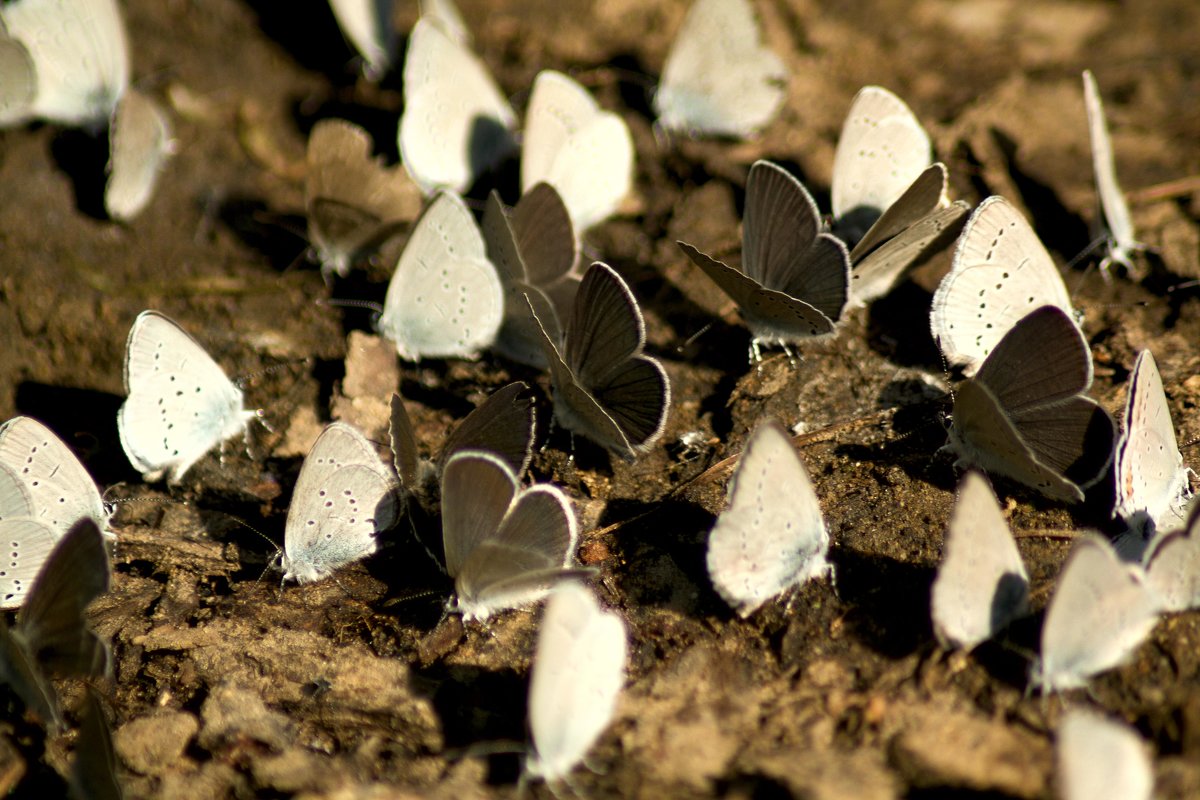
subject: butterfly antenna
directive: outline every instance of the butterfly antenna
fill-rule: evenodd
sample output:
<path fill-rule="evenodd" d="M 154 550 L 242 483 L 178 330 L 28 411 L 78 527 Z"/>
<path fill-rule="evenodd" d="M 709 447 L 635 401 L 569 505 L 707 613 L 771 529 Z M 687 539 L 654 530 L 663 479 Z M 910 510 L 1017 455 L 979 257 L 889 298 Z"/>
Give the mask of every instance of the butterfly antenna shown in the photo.
<path fill-rule="evenodd" d="M 1200 280 L 1190 280 L 1170 286 L 1165 290 L 1169 294 L 1179 290 L 1200 286 Z"/>
<path fill-rule="evenodd" d="M 1071 270 L 1083 259 L 1093 253 L 1097 247 L 1107 242 L 1108 238 L 1105 234 L 1093 240 L 1087 247 L 1068 262 L 1064 269 Z M 1092 263 L 1080 273 L 1070 294 L 1073 300 L 1079 294 L 1088 275 L 1096 264 Z M 1106 266 L 1102 263 L 1100 271 L 1105 283 L 1111 283 L 1112 278 Z"/>
<path fill-rule="evenodd" d="M 714 323 L 710 321 L 703 326 L 695 333 L 689 337 L 675 349 L 677 354 L 683 354 L 685 350 L 697 341 L 700 337 L 706 333 L 713 327 Z"/>
<path fill-rule="evenodd" d="M 348 308 L 358 308 L 373 311 L 382 316 L 383 308 L 381 304 L 370 301 L 352 299 L 318 298 L 314 301 L 317 305 L 324 306 L 330 306 Z"/>

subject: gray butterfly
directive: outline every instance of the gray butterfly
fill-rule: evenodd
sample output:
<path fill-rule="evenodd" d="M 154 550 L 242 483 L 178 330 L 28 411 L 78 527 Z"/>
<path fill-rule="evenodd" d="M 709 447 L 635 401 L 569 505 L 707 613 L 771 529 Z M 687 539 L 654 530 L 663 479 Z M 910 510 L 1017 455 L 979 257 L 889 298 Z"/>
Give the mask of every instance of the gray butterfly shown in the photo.
<path fill-rule="evenodd" d="M 309 236 L 324 276 L 333 273 L 345 277 L 356 260 L 372 253 L 419 214 L 421 203 L 420 193 L 400 166 L 389 168 L 372 156 L 373 142 L 365 130 L 344 120 L 329 119 L 317 121 L 309 137 L 306 161 L 305 203 Z"/>
<path fill-rule="evenodd" d="M 85 518 L 76 523 L 55 546 L 36 577 L 11 629 L 0 620 L 0 679 L 9 684 L 27 707 L 48 724 L 61 728 L 62 720 L 56 691 L 48 679 L 64 677 L 89 677 L 107 674 L 110 668 L 109 647 L 87 626 L 84 612 L 89 603 L 109 589 L 111 574 L 108 556 L 99 527 L 93 519 Z"/>
<path fill-rule="evenodd" d="M 547 366 L 540 333 L 528 312 L 524 295 L 534 306 L 538 319 L 554 341 L 561 340 L 563 322 L 569 314 L 580 280 L 572 271 L 578 255 L 573 227 L 566 206 L 555 188 L 548 183 L 538 183 L 523 195 L 515 207 L 507 209 L 495 191 L 490 194 L 484 213 L 482 230 L 489 258 L 495 266 L 504 290 L 504 317 L 494 347 L 502 355 L 529 366 L 543 368 Z"/>
<path fill-rule="evenodd" d="M 448 436 L 436 460 L 426 460 L 421 458 L 414 430 L 402 398 L 397 394 L 392 395 L 389 431 L 394 466 L 405 494 L 423 500 L 430 496 L 430 483 L 436 484 L 449 458 L 459 451 L 472 450 L 488 452 L 504 461 L 516 476 L 521 476 L 530 463 L 535 427 L 535 409 L 528 385 L 522 382 L 514 382 L 496 391 L 462 420 Z"/>
<path fill-rule="evenodd" d="M 569 499 L 556 487 L 543 483 L 522 489 L 507 462 L 489 452 L 459 451 L 449 458 L 442 472 L 441 499 L 444 555 L 447 573 L 455 580 L 456 596 L 450 607 L 468 620 L 485 619 L 496 612 L 536 602 L 563 579 L 588 575 L 593 571 L 573 567 L 578 535 L 576 518 Z"/>
<path fill-rule="evenodd" d="M 561 344 L 551 338 L 531 301 L 529 306 L 542 335 L 542 346 L 549 366 L 554 392 L 555 417 L 567 430 L 575 431 L 629 460 L 656 443 L 665 427 L 670 400 L 670 382 L 660 362 L 642 352 L 646 341 L 644 322 L 636 300 L 619 274 L 601 261 L 590 266 L 579 286 Z"/>
<path fill-rule="evenodd" d="M 991 474 L 1003 475 L 1034 488 L 1051 498 L 1074 503 L 1083 500 L 1083 490 L 1100 480 L 1111 461 L 1116 432 L 1115 423 L 1101 406 L 1085 394 L 1092 382 L 1092 359 L 1083 335 L 1061 308 L 1044 305 L 1021 320 L 1001 339 L 974 377 L 962 382 L 956 393 L 947 450 L 958 456 L 956 467 L 977 466 Z"/>
<path fill-rule="evenodd" d="M 783 345 L 832 334 L 848 299 L 850 280 L 849 252 L 839 239 L 822 231 L 817 206 L 803 185 L 783 168 L 762 159 L 752 166 L 747 182 L 743 230 L 742 268 L 735 269 L 706 255 L 686 243 L 677 242 L 686 255 L 735 302 L 754 337 L 753 347 L 761 343 Z"/>
<path fill-rule="evenodd" d="M 88 687 L 85 694 L 86 700 L 79 731 L 69 777 L 69 787 L 74 800 L 121 800 L 124 794 L 116 774 L 116 761 L 110 725 L 95 689 Z"/>

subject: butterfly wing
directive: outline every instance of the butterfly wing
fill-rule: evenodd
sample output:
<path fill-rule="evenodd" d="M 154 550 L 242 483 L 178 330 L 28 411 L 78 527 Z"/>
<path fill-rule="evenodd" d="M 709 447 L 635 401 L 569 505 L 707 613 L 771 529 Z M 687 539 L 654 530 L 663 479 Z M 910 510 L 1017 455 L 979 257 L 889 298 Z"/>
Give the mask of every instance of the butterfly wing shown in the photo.
<path fill-rule="evenodd" d="M 560 490 L 547 484 L 539 484 L 518 493 L 497 529 L 479 541 L 469 553 L 455 582 L 458 607 L 468 619 L 485 618 L 498 611 L 528 604 L 541 598 L 555 584 L 579 573 L 569 569 L 577 542 L 577 522 L 570 502 Z"/>
<path fill-rule="evenodd" d="M 0 425 L 0 465 L 20 481 L 33 505 L 27 515 L 49 525 L 57 537 L 62 537 L 80 518 L 87 517 L 102 521 L 108 517 L 98 490 L 89 473 L 65 443 L 44 425 L 30 417 L 21 416 Z M 7 510 L 10 505 L 2 499 L 10 492 L 0 491 L 0 509 Z M 24 502 L 13 502 L 13 511 L 18 511 Z"/>
<path fill-rule="evenodd" d="M 887 206 L 878 218 L 851 250 L 850 257 L 856 268 L 865 257 L 886 241 L 898 235 L 940 209 L 949 205 L 946 196 L 948 178 L 945 164 L 938 162 L 924 169 L 899 197 Z"/>
<path fill-rule="evenodd" d="M 10 633 L 19 637 L 46 675 L 54 677 L 86 677 L 107 673 L 109 667 L 108 648 L 86 625 L 84 613 L 89 603 L 109 589 L 111 572 L 108 555 L 96 520 L 85 518 L 76 523 L 56 544 L 34 581 L 16 618 L 16 623 Z"/>
<path fill-rule="evenodd" d="M 586 402 L 579 403 L 583 408 L 576 408 L 577 396 L 570 387 L 576 385 L 587 393 L 620 430 L 623 440 L 633 452 L 644 452 L 659 438 L 665 426 L 669 401 L 669 380 L 660 363 L 642 352 L 645 341 L 644 321 L 635 298 L 621 277 L 608 265 L 596 261 L 587 271 L 576 295 L 573 314 L 567 328 L 565 362 L 574 378 L 561 387 L 556 383 L 556 414 L 560 398 L 572 407 L 577 419 L 581 413 L 586 426 L 593 412 Z M 596 438 L 608 435 L 607 426 L 601 426 L 601 430 L 580 430 L 610 448 L 620 449 L 623 442 Z"/>
<path fill-rule="evenodd" d="M 442 192 L 433 201 L 416 224 L 397 264 L 386 294 L 383 312 L 378 322 L 379 331 L 394 343 L 403 359 L 417 360 L 423 357 L 472 357 L 494 342 L 503 318 L 504 294 L 496 269 L 487 258 L 482 235 L 472 215 L 457 195 Z"/>
<path fill-rule="evenodd" d="M 305 202 L 309 236 L 324 270 L 345 276 L 355 258 L 379 246 L 402 227 L 405 221 L 416 218 L 420 207 L 420 194 L 400 167 L 387 168 L 372 156 L 373 141 L 363 129 L 344 120 L 324 119 L 315 124 L 309 138 L 306 157 Z"/>
<path fill-rule="evenodd" d="M 4 548 L 4 554 L 0 563 L 0 609 L 13 609 L 21 606 L 35 579 L 61 534 L 45 523 L 29 518 L 13 518 L 0 521 L 0 541 Z"/>
<path fill-rule="evenodd" d="M 575 582 L 566 582 L 553 590 L 541 622 L 529 689 L 529 723 L 535 752 L 526 765 L 526 773 L 551 782 L 564 778 L 581 760 L 611 721 L 623 683 L 628 647 L 624 623 L 618 615 L 601 609 L 589 590 Z"/>
<path fill-rule="evenodd" d="M 22 123 L 30 118 L 37 89 L 37 75 L 32 56 L 24 44 L 2 32 L 3 25 L 0 21 L 0 127 L 8 127 Z"/>
<path fill-rule="evenodd" d="M 127 221 L 140 214 L 151 199 L 159 174 L 172 150 L 172 134 L 169 120 L 164 109 L 149 96 L 130 88 L 122 96 L 116 108 L 110 128 L 110 157 L 108 165 L 109 176 L 104 197 L 106 213 L 114 220 Z"/>
<path fill-rule="evenodd" d="M 957 244 L 951 270 L 942 281 L 934 295 L 931 313 L 931 331 L 947 361 L 961 365 L 968 374 L 973 373 L 1001 339 L 1019 320 L 1040 306 L 1053 304 L 1072 316 L 1070 300 L 1057 267 L 1022 215 L 1002 197 L 992 196 L 983 201 L 969 219 Z"/>
<path fill-rule="evenodd" d="M 1136 731 L 1097 712 L 1079 707 L 1072 707 L 1065 710 L 1057 732 L 1057 763 L 1060 788 L 1064 800 L 1094 800 L 1098 798 L 1121 798 L 1125 800 L 1151 800 L 1155 783 L 1153 769 L 1145 747 Z"/>
<path fill-rule="evenodd" d="M 847 238 L 856 242 L 878 216 L 891 206 L 932 162 L 932 151 L 929 137 L 907 105 L 892 92 L 877 86 L 866 86 L 857 93 L 843 126 L 835 154 L 831 192 L 832 211 L 841 228 L 858 228 Z M 867 224 L 849 219 L 860 214 Z"/>
<path fill-rule="evenodd" d="M 1155 626 L 1160 610 L 1157 597 L 1147 586 L 1141 568 L 1121 562 L 1109 543 L 1097 536 L 1087 535 L 1074 547 L 1063 568 L 1048 606 L 1041 636 L 1041 657 L 1033 672 L 1033 681 L 1046 692 L 1085 686 L 1088 677 L 1120 665 L 1128 659 Z"/>
<path fill-rule="evenodd" d="M 544 69 L 535 79 L 527 113 L 522 147 L 521 178 L 523 192 L 527 192 L 540 182 L 550 183 L 561 195 L 576 229 L 583 231 L 611 216 L 631 189 L 634 169 L 634 149 L 628 126 L 617 114 L 600 109 L 586 89 L 562 73 Z"/>
<path fill-rule="evenodd" d="M 32 116 L 67 125 L 106 125 L 129 82 L 129 56 L 124 25 L 116 0 L 22 0 L 0 6 L 0 19 L 9 36 L 20 41 L 27 49 L 35 66 L 37 89 L 31 109 Z"/>
<path fill-rule="evenodd" d="M 296 483 L 285 529 L 284 576 L 305 583 L 322 578 L 339 568 L 374 553 L 377 546 L 375 534 L 392 526 L 398 515 L 395 481 L 371 444 L 353 426 L 336 422 L 326 427 L 306 456 Z"/>
<path fill-rule="evenodd" d="M 893 287 L 903 274 L 923 261 L 926 257 L 941 251 L 957 237 L 967 217 L 969 206 L 960 200 L 948 206 L 935 210 L 871 251 L 852 267 L 851 280 L 852 300 L 861 305 L 885 294 Z"/>
<path fill-rule="evenodd" d="M 427 194 L 439 189 L 461 192 L 469 188 L 477 176 L 500 163 L 515 147 L 511 131 L 515 126 L 515 114 L 481 61 L 465 46 L 449 36 L 433 21 L 422 17 L 414 26 L 410 35 L 403 73 L 405 104 L 399 127 L 399 146 L 405 168 L 416 183 Z"/>
<path fill-rule="evenodd" d="M 1080 502 L 1083 498 L 1082 489 L 1059 472 L 1040 462 L 993 394 L 981 383 L 969 379 L 957 388 L 954 404 L 952 422 L 946 447 L 958 456 L 957 467 L 977 466 L 990 474 L 1006 476 L 1036 489 L 1048 497 L 1066 502 Z"/>
<path fill-rule="evenodd" d="M 1190 493 L 1188 475 L 1179 450 L 1161 378 L 1154 357 L 1148 349 L 1138 355 L 1130 384 L 1124 418 L 1124 429 L 1116 451 L 1116 513 L 1129 520 L 1140 511 L 1159 527 L 1165 523 L 1182 521 L 1182 506 Z"/>
<path fill-rule="evenodd" d="M 419 485 L 421 470 L 421 460 L 419 450 L 411 420 L 406 410 L 403 399 L 397 394 L 393 393 L 390 407 L 391 411 L 389 421 L 389 438 L 391 450 L 393 454 L 393 464 L 404 491 L 415 491 Z"/>
<path fill-rule="evenodd" d="M 808 475 L 788 436 L 776 422 L 761 423 L 747 442 L 730 483 L 728 507 L 721 513 L 709 537 L 707 560 L 708 572 L 718 593 L 744 618 L 780 592 L 828 572 L 827 554 L 829 538 L 816 494 Z"/>
<path fill-rule="evenodd" d="M 244 431 L 246 422 L 254 413 L 243 410 L 243 394 L 197 342 L 166 316 L 154 311 L 145 311 L 139 315 L 130 331 L 126 349 L 125 380 L 128 396 L 118 413 L 118 429 L 123 447 L 131 463 L 149 480 L 156 480 L 166 470 L 174 481 L 179 480 L 192 464 L 218 443 Z"/>
<path fill-rule="evenodd" d="M 489 453 L 474 451 L 459 451 L 448 459 L 442 472 L 441 492 L 443 539 L 447 574 L 456 579 L 462 572 L 472 552 L 484 541 L 495 534 L 519 491 L 516 477 L 502 459 Z"/>
<path fill-rule="evenodd" d="M 738 305 L 740 313 L 757 339 L 769 342 L 786 342 L 801 338 L 812 338 L 831 334 L 834 329 L 834 321 L 807 303 L 766 288 L 742 272 L 712 258 L 683 242 L 676 243 L 692 261 L 697 266 Z"/>
<path fill-rule="evenodd" d="M 931 589 L 931 610 L 935 634 L 943 647 L 971 649 L 994 636 L 1014 620 L 1028 612 L 1028 575 L 997 500 L 982 474 L 971 471 L 960 482 L 957 500 L 949 522 L 942 560 Z"/>
<path fill-rule="evenodd" d="M 537 309 L 537 315 L 555 341 L 560 341 L 562 334 L 559 311 L 546 290 L 554 290 L 569 309 L 579 280 L 570 274 L 576 258 L 574 233 L 567 210 L 556 190 L 547 183 L 539 183 L 523 195 L 515 208 L 507 210 L 496 192 L 491 193 L 485 209 L 482 229 L 489 257 L 496 268 L 505 291 L 504 316 L 494 348 L 503 355 L 526 365 L 542 368 L 546 366 L 539 333 L 528 311 L 525 294 Z"/>
<path fill-rule="evenodd" d="M 668 130 L 693 131 L 735 137 L 749 136 L 761 129 L 775 117 L 783 103 L 788 72 L 782 61 L 764 45 L 751 5 L 745 0 L 696 0 L 687 14 L 667 56 L 660 85 L 653 99 L 659 123 Z"/>
<path fill-rule="evenodd" d="M 1112 260 L 1128 266 L 1132 252 L 1139 246 L 1135 238 L 1131 215 L 1123 193 L 1118 183 L 1112 146 L 1101 98 L 1094 77 L 1090 71 L 1084 70 L 1083 75 L 1084 94 L 1092 149 L 1095 180 L 1106 227 L 1112 242 L 1110 256 Z"/>
<path fill-rule="evenodd" d="M 849 277 L 849 256 L 843 243 L 831 235 L 820 232 L 820 216 L 815 202 L 803 185 L 784 169 L 770 162 L 761 160 L 752 165 L 747 182 L 746 206 L 743 224 L 743 272 L 766 287 L 807 303 L 831 320 L 838 320 L 848 299 Z"/>
<path fill-rule="evenodd" d="M 378 78 L 390 68 L 396 46 L 396 38 L 391 22 L 393 0 L 330 0 L 330 5 L 340 29 L 366 62 L 366 72 L 369 77 Z"/>
<path fill-rule="evenodd" d="M 481 450 L 499 456 L 518 478 L 524 473 L 530 462 L 535 429 L 535 409 L 532 397 L 528 394 L 529 386 L 523 382 L 513 382 L 491 394 L 483 403 L 464 418 L 448 437 L 439 459 L 442 466 L 454 453 L 466 450 Z"/>
<path fill-rule="evenodd" d="M 1162 532 L 1157 535 L 1148 549 L 1143 562 L 1147 573 L 1147 583 L 1160 599 L 1164 611 L 1175 612 L 1189 610 L 1200 606 L 1200 507 L 1194 507 L 1186 524 L 1182 529 Z"/>

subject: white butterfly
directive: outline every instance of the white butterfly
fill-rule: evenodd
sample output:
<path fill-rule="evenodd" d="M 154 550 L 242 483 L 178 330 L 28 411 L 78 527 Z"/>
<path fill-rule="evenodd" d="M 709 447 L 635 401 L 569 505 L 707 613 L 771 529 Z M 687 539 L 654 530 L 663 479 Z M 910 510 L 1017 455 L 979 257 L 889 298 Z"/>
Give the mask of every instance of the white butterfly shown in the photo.
<path fill-rule="evenodd" d="M 446 33 L 435 20 L 423 18 L 418 20 L 410 35 L 403 73 L 405 103 L 399 126 L 398 142 L 405 170 L 427 195 L 439 189 L 465 192 L 479 175 L 496 166 L 516 148 L 511 131 L 516 125 L 515 114 L 484 65 L 469 49 Z"/>
<path fill-rule="evenodd" d="M 968 208 L 964 202 L 950 203 L 947 197 L 947 178 L 945 165 L 933 163 L 930 139 L 913 113 L 899 97 L 880 86 L 866 86 L 857 93 L 846 118 L 835 153 L 831 192 L 835 231 L 851 248 L 851 299 L 858 306 L 887 293 L 906 269 L 957 233 Z"/>
<path fill-rule="evenodd" d="M 529 691 L 529 724 L 535 749 L 525 766 L 525 774 L 553 783 L 564 779 L 581 760 L 610 722 L 624 683 L 628 646 L 624 622 L 616 613 L 602 610 L 589 589 L 573 580 L 561 584 L 551 592 L 540 626 Z"/>
<path fill-rule="evenodd" d="M 48 428 L 33 418 L 21 416 L 12 419 L 0 426 L 0 540 L 5 543 L 4 555 L 0 560 L 0 608 L 16 608 L 22 604 L 34 578 L 54 546 L 76 522 L 84 518 L 95 520 L 107 537 L 112 535 L 103 527 L 110 516 L 92 478 L 67 445 Z"/>
<path fill-rule="evenodd" d="M 1124 428 L 1115 453 L 1116 504 L 1114 512 L 1140 529 L 1149 521 L 1157 528 L 1172 527 L 1182 522 L 1184 504 L 1190 495 L 1189 470 L 1183 465 L 1160 375 L 1150 350 L 1143 350 L 1138 356 L 1129 386 L 1124 418 Z"/>
<path fill-rule="evenodd" d="M 1059 785 L 1064 800 L 1149 800 L 1153 796 L 1154 780 L 1152 765 L 1144 744 L 1137 732 L 1128 726 L 1092 710 L 1076 707 L 1066 710 L 1058 729 L 1056 747 Z"/>
<path fill-rule="evenodd" d="M 402 358 L 415 361 L 425 357 L 472 358 L 495 341 L 504 314 L 504 294 L 496 269 L 487 257 L 482 235 L 473 216 L 456 194 L 443 192 L 436 197 L 418 220 L 399 258 L 388 287 L 382 313 L 377 323 L 380 333 L 393 342 Z"/>
<path fill-rule="evenodd" d="M 309 236 L 324 276 L 334 273 L 345 278 L 356 259 L 371 253 L 418 215 L 421 204 L 420 193 L 400 166 L 387 168 L 372 153 L 372 139 L 362 128 L 344 120 L 326 119 L 316 122 L 309 137 L 306 162 L 305 204 Z"/>
<path fill-rule="evenodd" d="M 104 199 L 106 212 L 111 219 L 127 221 L 140 214 L 151 198 L 160 173 L 168 156 L 174 152 L 174 143 L 169 120 L 164 109 L 149 96 L 130 88 L 120 99 L 110 125 L 110 158 L 108 164 L 109 176 Z"/>
<path fill-rule="evenodd" d="M 1045 692 L 1085 687 L 1089 677 L 1123 664 L 1147 637 L 1157 622 L 1161 606 L 1158 596 L 1148 587 L 1143 570 L 1139 566 L 1122 563 L 1108 540 L 1088 533 L 1080 539 L 1069 555 L 1047 608 L 1041 636 L 1041 653 L 1031 672 L 1031 682 Z"/>
<path fill-rule="evenodd" d="M 1159 531 L 1147 549 L 1143 561 L 1147 574 L 1147 582 L 1160 599 L 1164 612 L 1180 612 L 1200 607 L 1200 506 L 1194 506 L 1186 524 L 1180 529 Z"/>
<path fill-rule="evenodd" d="M 544 69 L 535 79 L 526 115 L 521 158 L 521 182 L 523 194 L 542 182 L 549 183 L 558 191 L 569 212 L 575 231 L 582 232 L 612 216 L 631 189 L 634 169 L 634 148 L 628 127 L 620 115 L 600 109 L 586 89 L 564 74 Z"/>
<path fill-rule="evenodd" d="M 194 339 L 168 317 L 156 311 L 143 311 L 135 320 L 127 339 L 124 379 L 127 397 L 118 412 L 118 429 L 123 448 L 132 465 L 151 483 L 166 475 L 169 483 L 177 483 L 193 464 L 219 443 L 247 430 L 247 422 L 259 414 L 243 409 L 243 392 L 231 382 L 220 367 Z"/>
<path fill-rule="evenodd" d="M 36 88 L 31 102 L 15 122 L 36 118 L 67 125 L 102 126 L 109 121 L 129 83 L 129 57 L 124 24 L 116 0 L 17 0 L 0 6 L 0 23 L 8 37 L 18 41 L 27 49 L 36 77 Z"/>
<path fill-rule="evenodd" d="M 455 580 L 456 595 L 451 607 L 467 620 L 485 619 L 501 610 L 519 607 L 540 600 L 553 587 L 564 579 L 592 573 L 572 566 L 578 537 L 577 521 L 569 499 L 556 487 L 543 483 L 522 489 L 507 462 L 489 452 L 465 450 L 453 454 L 443 467 L 441 502 L 446 573 Z"/>
<path fill-rule="evenodd" d="M 684 20 L 665 61 L 660 85 L 652 101 L 660 124 L 665 129 L 739 137 L 752 135 L 767 125 L 777 114 L 785 99 L 787 71 L 781 59 L 763 44 L 752 6 L 745 0 L 696 0 Z"/>
<path fill-rule="evenodd" d="M 960 482 L 958 496 L 947 530 L 942 560 L 931 589 L 931 610 L 935 634 L 943 647 L 970 649 L 991 638 L 1028 611 L 1028 575 L 1000 507 L 985 478 L 979 472 L 969 471 Z"/>
<path fill-rule="evenodd" d="M 1091 143 L 1095 178 L 1109 250 L 1100 267 L 1105 270 L 1110 263 L 1119 264 L 1132 271 L 1132 253 L 1146 248 L 1136 240 L 1130 212 L 1123 193 L 1117 181 L 1113 151 L 1102 102 L 1096 82 L 1090 70 L 1084 70 L 1083 75 L 1084 95 Z"/>
<path fill-rule="evenodd" d="M 956 390 L 947 450 L 958 456 L 957 467 L 977 466 L 993 475 L 1003 475 L 1035 488 L 1048 497 L 1069 502 L 1083 501 L 1085 489 L 1096 483 L 1107 471 L 1116 437 L 1115 423 L 1103 408 L 1086 394 L 1091 385 L 1093 373 L 1090 351 L 1078 328 L 1058 306 L 1042 306 L 1018 322 L 996 345 L 973 378 L 966 379 Z"/>
<path fill-rule="evenodd" d="M 781 592 L 832 572 L 827 557 L 829 538 L 817 496 L 801 460 L 785 431 L 774 421 L 760 424 L 747 441 L 729 485 L 729 506 L 721 512 L 708 540 L 707 570 L 718 593 L 744 617 Z"/>
<path fill-rule="evenodd" d="M 396 46 L 396 38 L 392 22 L 393 0 L 330 0 L 330 5 L 339 26 L 345 36 L 364 59 L 365 72 L 371 79 L 377 79 L 390 69 Z"/>
<path fill-rule="evenodd" d="M 285 530 L 285 552 L 282 558 L 283 578 L 305 583 L 324 578 L 340 567 L 366 557 L 377 550 L 376 534 L 391 527 L 398 517 L 397 486 L 393 472 L 383 462 L 374 448 L 357 429 L 345 423 L 336 422 L 327 426 L 311 448 L 303 463 L 294 490 Z"/>
<path fill-rule="evenodd" d="M 1024 316 L 1043 305 L 1055 305 L 1072 317 L 1073 313 L 1068 293 L 1056 265 L 1024 217 L 1002 197 L 993 196 L 984 200 L 971 215 L 957 243 L 951 269 L 941 282 L 933 298 L 931 313 L 932 333 L 948 363 L 962 365 L 965 374 L 973 374 L 1004 335 Z"/>

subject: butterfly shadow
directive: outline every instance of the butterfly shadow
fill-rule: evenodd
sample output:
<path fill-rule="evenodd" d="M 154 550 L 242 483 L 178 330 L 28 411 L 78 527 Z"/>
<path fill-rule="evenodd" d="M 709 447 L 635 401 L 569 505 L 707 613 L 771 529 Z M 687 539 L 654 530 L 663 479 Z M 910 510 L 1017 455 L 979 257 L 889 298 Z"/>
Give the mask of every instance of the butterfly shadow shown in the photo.
<path fill-rule="evenodd" d="M 306 221 L 303 216 L 272 210 L 262 198 L 243 195 L 231 195 L 218 198 L 214 201 L 216 219 L 247 247 L 261 254 L 272 268 L 282 273 L 296 267 L 303 259 L 307 248 L 306 231 Z"/>
<path fill-rule="evenodd" d="M 893 363 L 902 366 L 927 368 L 935 372 L 943 369 L 943 362 L 930 328 L 929 320 L 931 294 L 911 281 L 903 281 L 888 293 L 872 302 L 866 311 L 865 326 L 868 345 Z"/>
<path fill-rule="evenodd" d="M 904 562 L 889 557 L 845 547 L 835 547 L 830 550 L 831 560 L 836 570 L 838 593 L 847 610 L 844 617 L 847 626 L 859 640 L 883 656 L 891 658 L 902 658 L 927 645 L 933 637 L 930 615 L 930 588 L 936 571 L 931 567 Z"/>
<path fill-rule="evenodd" d="M 1038 235 L 1047 248 L 1060 253 L 1075 254 L 1085 249 L 1092 239 L 1088 224 L 1068 208 L 1054 188 L 1022 169 L 1018 156 L 1019 144 L 1002 130 L 993 127 L 991 134 L 1004 161 L 1004 165 L 1030 214 Z M 987 191 L 984 196 L 995 192 Z"/>
<path fill-rule="evenodd" d="M 307 69 L 321 73 L 335 86 L 353 85 L 358 79 L 357 67 L 361 59 L 343 36 L 327 0 L 297 0 L 283 4 L 269 0 L 246 0 L 258 19 L 258 26 L 264 34 L 282 46 L 297 63 Z"/>
<path fill-rule="evenodd" d="M 17 386 L 15 404 L 18 411 L 41 421 L 74 450 L 97 483 L 104 486 L 123 481 L 140 481 L 140 476 L 129 463 L 121 446 L 117 426 L 117 412 L 123 401 L 123 397 L 102 391 L 72 387 L 55 386 L 26 380 Z"/>
<path fill-rule="evenodd" d="M 734 613 L 713 588 L 707 572 L 705 542 L 716 518 L 697 503 L 668 499 L 652 505 L 626 500 L 609 502 L 597 528 L 619 525 L 611 532 L 615 543 L 613 564 L 637 565 L 636 569 L 626 569 L 614 572 L 613 578 L 623 596 L 641 606 L 650 606 L 674 611 L 685 616 L 711 615 L 732 617 Z"/>
<path fill-rule="evenodd" d="M 525 750 L 528 677 L 510 668 L 491 670 L 476 666 L 458 665 L 449 666 L 439 663 L 426 668 L 414 668 L 415 686 L 424 688 L 440 721 L 447 757 L 488 756 L 487 783 L 492 786 L 513 784 L 519 779 L 521 766 L 518 755 Z"/>
<path fill-rule="evenodd" d="M 50 145 L 51 155 L 61 169 L 72 181 L 77 210 L 93 219 L 108 220 L 104 202 L 109 154 L 108 130 L 106 126 L 101 132 L 95 134 L 79 129 L 64 129 L 53 138 Z"/>

